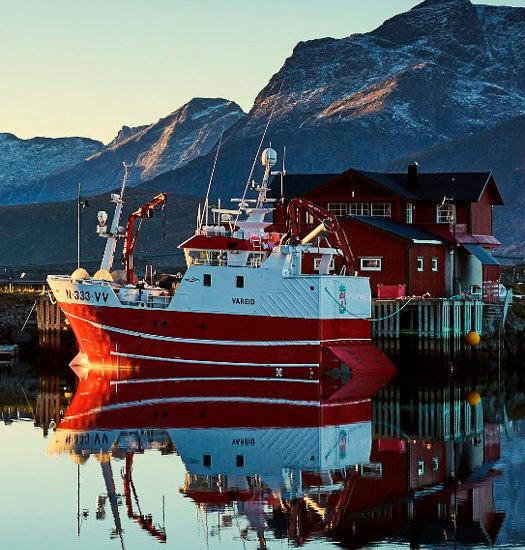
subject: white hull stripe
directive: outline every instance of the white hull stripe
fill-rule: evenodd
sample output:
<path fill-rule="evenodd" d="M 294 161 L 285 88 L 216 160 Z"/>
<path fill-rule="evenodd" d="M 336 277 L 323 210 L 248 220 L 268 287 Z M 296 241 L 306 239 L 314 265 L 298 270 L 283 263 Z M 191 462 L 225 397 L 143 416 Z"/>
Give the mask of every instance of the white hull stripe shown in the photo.
<path fill-rule="evenodd" d="M 221 402 L 226 403 L 254 403 L 274 405 L 286 405 L 318 408 L 344 406 L 352 405 L 372 401 L 369 399 L 365 399 L 348 403 L 336 403 L 322 404 L 318 401 L 309 401 L 273 398 L 227 397 L 176 397 L 174 398 L 158 398 L 154 399 L 133 401 L 122 403 L 118 403 L 94 408 L 87 412 L 65 417 L 63 421 L 67 421 L 85 416 L 129 408 L 156 405 L 162 405 L 178 403 L 217 403 Z"/>
<path fill-rule="evenodd" d="M 133 354 L 111 351 L 110 355 L 130 358 L 166 362 L 211 365 L 229 366 L 238 367 L 243 367 L 286 368 L 290 367 L 297 368 L 301 367 L 306 368 L 315 368 L 319 367 L 319 363 L 260 363 L 238 362 L 216 361 L 193 359 L 170 358 L 166 357 L 153 356 Z"/>
<path fill-rule="evenodd" d="M 111 381 L 109 385 L 134 384 L 159 383 L 173 382 L 175 383 L 182 382 L 225 381 L 270 382 L 284 382 L 295 383 L 320 384 L 319 380 L 299 379 L 275 377 L 276 378 L 262 377 L 184 377 L 176 378 L 164 378 L 142 379 L 132 379 L 117 381 Z"/>
<path fill-rule="evenodd" d="M 171 342 L 190 344 L 209 345 L 236 346 L 246 346 L 251 347 L 262 346 L 318 346 L 324 343 L 330 342 L 349 341 L 363 341 L 370 342 L 371 338 L 345 338 L 322 340 L 294 341 L 248 341 L 236 340 L 232 341 L 222 340 L 211 340 L 171 337 L 139 332 L 105 325 L 76 316 L 67 312 L 67 316 L 87 323 L 102 330 L 123 334 L 140 338 Z"/>

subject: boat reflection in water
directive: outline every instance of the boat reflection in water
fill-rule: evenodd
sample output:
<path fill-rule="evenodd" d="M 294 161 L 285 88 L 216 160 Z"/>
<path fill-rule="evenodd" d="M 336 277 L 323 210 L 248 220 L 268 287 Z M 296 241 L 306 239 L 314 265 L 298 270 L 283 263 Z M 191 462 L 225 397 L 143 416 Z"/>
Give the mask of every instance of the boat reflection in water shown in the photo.
<path fill-rule="evenodd" d="M 169 379 L 164 371 L 91 369 L 80 381 L 77 391 L 48 448 L 50 454 L 69 453 L 79 465 L 94 457 L 100 462 L 107 493 L 99 498 L 97 514 L 104 514 L 104 499 L 108 500 L 114 520 L 113 535 L 122 538 L 122 503 L 128 516 L 161 542 L 166 542 L 166 525 L 156 525 L 152 517 L 140 512 L 132 476 L 132 465 L 136 455 L 154 449 L 163 454 L 178 453 L 187 471 L 180 493 L 194 502 L 200 515 L 213 514 L 203 535 L 203 547 L 208 536 L 230 529 L 232 538 L 252 541 L 250 545 L 265 549 L 272 539 L 288 539 L 298 546 L 318 537 L 350 549 L 386 539 L 410 542 L 410 547 L 451 542 L 481 544 L 494 544 L 504 516 L 494 510 L 493 480 L 499 474 L 491 466 L 499 456 L 499 426 L 483 425 L 481 402 L 475 408 L 465 403 L 466 390 L 449 384 L 424 388 L 412 383 L 407 396 L 395 380 L 386 386 L 393 373 L 389 364 L 382 370 L 351 377 L 342 369 L 324 377 L 322 386 L 288 388 L 284 393 L 258 394 L 256 383 L 217 379 L 213 381 Z M 113 471 L 122 470 L 123 491 Z"/>

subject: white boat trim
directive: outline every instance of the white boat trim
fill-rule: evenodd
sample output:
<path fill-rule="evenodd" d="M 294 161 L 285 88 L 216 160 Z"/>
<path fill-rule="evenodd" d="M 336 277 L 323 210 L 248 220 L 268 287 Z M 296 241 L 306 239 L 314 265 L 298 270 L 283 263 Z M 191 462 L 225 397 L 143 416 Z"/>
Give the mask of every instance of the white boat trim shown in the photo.
<path fill-rule="evenodd" d="M 320 380 L 308 379 L 302 379 L 279 377 L 197 377 L 178 377 L 176 378 L 164 378 L 142 379 L 134 379 L 111 381 L 110 384 L 115 386 L 123 384 L 150 384 L 148 383 L 184 382 L 223 381 L 268 382 L 286 382 L 295 383 L 320 384 Z"/>
<path fill-rule="evenodd" d="M 170 337 L 139 332 L 110 326 L 88 320 L 70 313 L 66 313 L 66 316 L 91 324 L 93 327 L 112 332 L 133 336 L 140 338 L 171 342 L 190 344 L 233 346 L 263 347 L 270 346 L 317 346 L 329 342 L 354 341 L 360 341 L 371 342 L 371 338 L 343 338 L 323 340 L 288 341 L 247 341 L 237 340 L 233 341 L 221 340 L 212 340 Z M 293 323 L 293 318 L 289 320 Z"/>
<path fill-rule="evenodd" d="M 334 403 L 321 403 L 318 401 L 311 401 L 271 398 L 253 397 L 255 398 L 243 397 L 225 397 L 221 396 L 217 397 L 185 397 L 163 398 L 144 400 L 138 400 L 93 408 L 90 411 L 69 416 L 63 418 L 63 423 L 81 417 L 134 407 L 180 403 L 217 403 L 221 402 L 228 403 L 254 403 L 276 405 L 285 405 L 309 407 L 320 408 L 352 405 L 370 402 L 372 399 L 365 399 L 348 402 Z"/>
<path fill-rule="evenodd" d="M 193 359 L 187 359 L 163 357 L 125 353 L 115 351 L 111 351 L 110 354 L 114 356 L 155 361 L 162 361 L 166 362 L 211 365 L 242 367 L 253 367 L 276 368 L 318 368 L 320 364 L 316 363 L 261 363 L 239 362 L 217 361 Z M 230 380 L 233 378 L 229 377 L 227 378 L 217 378 L 217 380 Z M 185 380 L 185 378 L 181 378 L 181 380 Z M 206 380 L 210 378 L 202 378 Z M 200 381 L 200 378 L 195 379 Z"/>

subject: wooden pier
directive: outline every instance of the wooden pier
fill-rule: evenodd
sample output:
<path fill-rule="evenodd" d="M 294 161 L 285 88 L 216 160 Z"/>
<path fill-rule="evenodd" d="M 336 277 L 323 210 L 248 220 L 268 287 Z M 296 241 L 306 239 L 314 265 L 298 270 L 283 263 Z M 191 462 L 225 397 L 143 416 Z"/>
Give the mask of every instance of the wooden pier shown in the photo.
<path fill-rule="evenodd" d="M 0 366 L 9 366 L 13 365 L 18 362 L 18 356 L 19 354 L 18 345 L 0 345 Z"/>
<path fill-rule="evenodd" d="M 40 331 L 47 331 L 60 330 L 63 326 L 62 313 L 58 304 L 56 301 L 52 301 L 47 293 L 44 293 L 37 296 L 36 302 L 37 320 L 37 326 Z"/>
<path fill-rule="evenodd" d="M 413 335 L 424 338 L 445 339 L 452 337 L 462 337 L 472 330 L 481 334 L 483 327 L 483 314 L 484 302 L 480 300 L 460 300 L 440 298 L 426 299 L 417 298 L 409 301 L 405 300 L 373 299 L 372 306 L 372 332 L 374 337 L 393 337 L 398 338 L 402 335 Z"/>

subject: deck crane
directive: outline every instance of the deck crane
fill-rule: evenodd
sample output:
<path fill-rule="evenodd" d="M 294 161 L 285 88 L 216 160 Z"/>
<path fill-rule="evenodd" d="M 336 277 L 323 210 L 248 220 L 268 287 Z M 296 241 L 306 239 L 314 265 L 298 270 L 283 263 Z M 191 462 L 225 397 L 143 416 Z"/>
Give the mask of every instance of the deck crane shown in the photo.
<path fill-rule="evenodd" d="M 167 198 L 166 193 L 161 193 L 142 205 L 134 212 L 129 216 L 126 229 L 126 237 L 123 252 L 123 261 L 126 271 L 126 279 L 128 284 L 134 282 L 133 260 L 133 256 L 141 226 L 143 219 L 152 217 L 155 210 L 160 209 L 164 209 Z M 134 223 L 137 218 L 141 220 L 135 232 L 133 232 Z"/>
<path fill-rule="evenodd" d="M 123 477 L 125 496 L 126 506 L 128 517 L 136 521 L 140 527 L 156 538 L 162 543 L 165 543 L 167 539 L 165 526 L 155 526 L 152 520 L 152 516 L 148 514 L 142 514 L 137 493 L 135 487 L 132 477 L 132 472 L 133 452 L 126 453 L 126 462 L 125 469 L 122 476 Z M 132 495 L 138 508 L 138 514 L 134 512 L 133 508 Z"/>
<path fill-rule="evenodd" d="M 306 199 L 300 198 L 293 198 L 288 202 L 287 211 L 287 227 L 289 238 L 294 242 L 304 244 L 311 241 L 316 237 L 322 236 L 328 233 L 333 233 L 338 246 L 342 252 L 345 266 L 351 272 L 355 270 L 355 260 L 349 243 L 345 233 L 334 214 L 314 203 Z M 306 236 L 302 238 L 298 235 L 300 231 L 299 214 L 302 211 L 308 212 L 315 219 L 320 222 L 318 226 Z"/>

